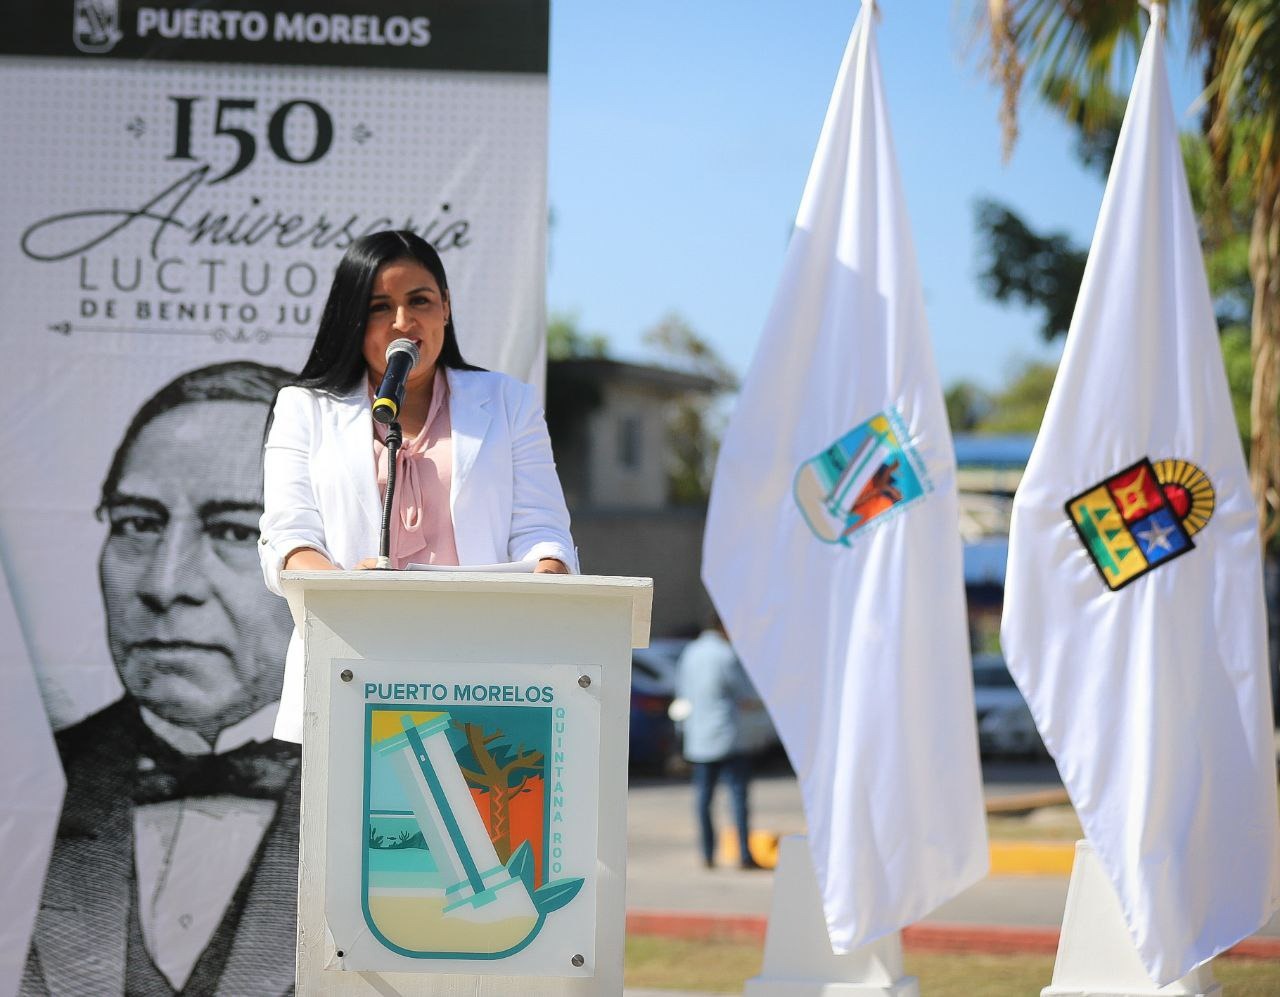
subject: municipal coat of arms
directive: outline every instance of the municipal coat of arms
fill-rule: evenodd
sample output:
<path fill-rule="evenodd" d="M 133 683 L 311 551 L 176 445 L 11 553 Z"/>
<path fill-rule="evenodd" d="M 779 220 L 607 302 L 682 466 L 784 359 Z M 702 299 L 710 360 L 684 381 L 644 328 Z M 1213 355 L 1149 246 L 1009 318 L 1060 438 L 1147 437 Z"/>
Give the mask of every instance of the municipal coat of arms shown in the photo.
<path fill-rule="evenodd" d="M 1215 508 L 1215 493 L 1209 478 L 1198 466 L 1180 459 L 1151 460 L 1146 457 L 1069 500 L 1064 507 L 1089 555 L 1108 587 L 1115 591 L 1156 568 L 1194 549 L 1193 538 L 1208 522 Z"/>
<path fill-rule="evenodd" d="M 119 29 L 119 0 L 74 0 L 72 21 L 73 25 L 73 40 L 77 49 L 87 54 L 98 54 L 111 51 L 123 36 Z"/>
<path fill-rule="evenodd" d="M 886 409 L 842 435 L 822 451 L 799 466 L 792 488 L 798 507 L 814 535 L 825 543 L 849 546 L 855 535 L 874 522 L 882 522 L 924 497 L 931 487 L 896 409 Z"/>
<path fill-rule="evenodd" d="M 366 924 L 386 948 L 413 958 L 503 959 L 521 950 L 537 935 L 548 915 L 572 901 L 583 886 L 582 878 L 552 879 L 549 857 L 550 795 L 547 776 L 552 747 L 552 708 L 544 706 L 481 707 L 452 705 L 442 710 L 407 709 L 402 706 L 366 705 L 365 841 L 363 851 L 363 911 Z"/>

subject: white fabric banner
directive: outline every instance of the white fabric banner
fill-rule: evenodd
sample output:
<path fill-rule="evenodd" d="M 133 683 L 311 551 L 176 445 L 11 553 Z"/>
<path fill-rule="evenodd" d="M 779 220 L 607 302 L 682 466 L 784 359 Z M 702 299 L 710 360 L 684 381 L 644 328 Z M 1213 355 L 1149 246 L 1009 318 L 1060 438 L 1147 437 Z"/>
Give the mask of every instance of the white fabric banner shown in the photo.
<path fill-rule="evenodd" d="M 23 986 L 23 994 L 202 992 L 278 994 L 292 987 L 298 751 L 270 743 L 270 723 L 291 623 L 285 603 L 263 590 L 256 550 L 263 430 L 274 392 L 305 360 L 338 259 L 356 236 L 386 228 L 410 228 L 438 247 L 448 275 L 459 342 L 466 360 L 540 384 L 544 357 L 548 7 L 544 0 L 369 0 L 342 14 L 330 3 L 140 5 L 126 0 L 0 0 L 0 311 L 0 345 L 10 373 L 0 410 L 0 553 L 67 774 L 66 799 Z M 31 912 L 3 906 L 0 934 L 26 935 Z M 207 855 L 202 870 L 176 856 Z M 236 760 L 196 763 L 205 754 Z"/>
<path fill-rule="evenodd" d="M 6 857 L 0 868 L 0 896 L 4 897 L 4 917 L 0 917 L 0 997 L 9 997 L 17 992 L 30 940 L 30 933 L 41 892 L 65 785 L 52 734 L 45 719 L 40 694 L 8 588 L 5 572 L 0 564 L 0 684 L 5 692 L 0 698 L 0 757 L 6 760 L 0 768 L 0 853 Z"/>
<path fill-rule="evenodd" d="M 912 241 L 895 161 L 874 39 L 874 13 L 866 4 L 847 46 L 796 222 L 778 291 L 721 450 L 714 480 L 704 547 L 704 579 L 736 648 L 770 711 L 802 785 L 810 843 L 834 951 L 843 952 L 914 922 L 980 878 L 988 866 L 966 623 L 953 449 L 929 337 Z"/>
<path fill-rule="evenodd" d="M 6 180 L 0 203 L 0 301 L 5 317 L 0 346 L 13 374 L 4 398 L 0 456 L 7 475 L 0 496 L 0 542 L 55 726 L 62 726 L 111 698 L 116 683 L 103 643 L 95 560 L 104 533 L 92 515 L 113 450 L 140 402 L 179 372 L 233 359 L 297 369 L 306 357 L 337 260 L 354 236 L 385 227 L 410 227 L 437 246 L 448 273 L 461 349 L 468 361 L 540 384 L 545 355 L 546 81 L 545 74 L 378 70 L 329 65 L 204 64 L 170 61 L 0 56 L 0 173 Z M 136 26 L 120 21 L 123 49 Z M 56 536 L 63 557 L 49 556 L 49 536 Z M 255 55 L 267 63 L 279 46 Z M 64 626 L 69 611 L 82 625 Z"/>
<path fill-rule="evenodd" d="M 1231 406 L 1166 74 L 1162 32 L 1154 27 L 1145 42 L 1066 347 L 1044 422 L 1014 504 L 1002 639 L 1011 672 L 1027 699 L 1092 844 L 1118 894 L 1130 932 L 1151 978 L 1164 985 L 1258 929 L 1280 902 L 1280 846 L 1257 522 Z"/>

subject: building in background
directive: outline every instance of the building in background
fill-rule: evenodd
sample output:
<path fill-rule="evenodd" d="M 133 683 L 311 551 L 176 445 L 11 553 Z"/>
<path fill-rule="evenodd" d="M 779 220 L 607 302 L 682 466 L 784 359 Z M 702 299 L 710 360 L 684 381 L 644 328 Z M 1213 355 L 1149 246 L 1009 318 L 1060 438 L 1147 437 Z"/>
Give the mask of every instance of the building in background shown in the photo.
<path fill-rule="evenodd" d="M 711 606 L 699 579 L 705 503 L 673 501 L 673 412 L 683 404 L 708 402 L 725 390 L 715 377 L 601 357 L 577 357 L 549 362 L 547 380 L 547 419 L 584 572 L 654 577 L 653 635 L 684 636 L 698 632 Z M 1009 523 L 1013 497 L 1035 439 L 1032 435 L 990 436 L 960 434 L 955 437 L 966 586 L 974 650 L 997 652 Z"/>
<path fill-rule="evenodd" d="M 715 378 L 662 367 L 594 357 L 550 361 L 547 379 L 547 420 L 584 573 L 653 577 L 654 581 L 652 632 L 655 637 L 696 634 L 705 621 L 710 605 L 700 579 L 702 537 L 706 509 L 705 502 L 673 502 L 674 414 L 681 405 L 708 403 L 724 389 Z"/>
<path fill-rule="evenodd" d="M 984 436 L 958 433 L 955 438 L 961 533 L 964 543 L 964 572 L 972 648 L 977 653 L 998 653 L 1004 580 L 1013 497 L 1029 458 L 1034 441 L 1034 435 Z"/>

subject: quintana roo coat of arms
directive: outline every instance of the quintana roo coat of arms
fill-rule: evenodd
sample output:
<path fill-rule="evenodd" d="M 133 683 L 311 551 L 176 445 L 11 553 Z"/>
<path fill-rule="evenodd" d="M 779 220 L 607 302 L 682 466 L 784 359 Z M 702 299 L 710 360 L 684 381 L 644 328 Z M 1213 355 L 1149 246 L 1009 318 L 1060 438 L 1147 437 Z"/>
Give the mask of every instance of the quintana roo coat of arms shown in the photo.
<path fill-rule="evenodd" d="M 1192 538 L 1208 524 L 1215 507 L 1215 491 L 1206 473 L 1191 462 L 1178 459 L 1166 459 L 1154 462 L 1145 457 L 1067 501 L 1064 508 L 1093 563 L 1109 589 L 1114 591 L 1195 548 Z"/>
<path fill-rule="evenodd" d="M 850 430 L 818 454 L 802 463 L 794 477 L 793 492 L 799 509 L 813 534 L 825 543 L 849 546 L 855 535 L 874 522 L 878 525 L 924 497 L 932 488 L 896 409 L 888 408 Z"/>
<path fill-rule="evenodd" d="M 537 935 L 548 915 L 571 902 L 582 888 L 582 878 L 549 880 L 550 798 L 547 778 L 553 728 L 552 707 L 451 706 L 439 711 L 381 704 L 366 704 L 363 894 L 364 920 L 382 944 L 399 954 L 417 958 L 503 959 L 521 950 Z"/>

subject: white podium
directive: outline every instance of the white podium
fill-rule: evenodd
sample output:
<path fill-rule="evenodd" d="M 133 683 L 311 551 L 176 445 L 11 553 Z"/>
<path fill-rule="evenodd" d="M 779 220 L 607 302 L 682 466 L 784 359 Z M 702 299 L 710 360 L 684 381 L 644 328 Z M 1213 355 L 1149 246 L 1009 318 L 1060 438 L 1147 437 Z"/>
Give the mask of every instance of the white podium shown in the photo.
<path fill-rule="evenodd" d="M 627 758 L 631 649 L 648 643 L 652 588 L 650 579 L 486 573 L 480 572 L 285 572 L 283 584 L 306 650 L 297 969 L 298 995 L 585 995 L 621 993 L 624 936 Z"/>

